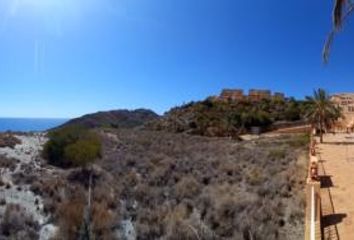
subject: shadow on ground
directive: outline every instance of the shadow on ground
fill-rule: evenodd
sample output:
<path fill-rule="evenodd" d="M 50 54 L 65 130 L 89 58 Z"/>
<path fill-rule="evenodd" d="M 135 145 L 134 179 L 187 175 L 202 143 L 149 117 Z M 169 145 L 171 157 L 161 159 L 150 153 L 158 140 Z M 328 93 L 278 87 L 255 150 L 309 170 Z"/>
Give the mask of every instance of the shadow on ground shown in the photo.
<path fill-rule="evenodd" d="M 322 227 L 325 228 L 334 225 L 336 225 L 342 222 L 345 217 L 347 217 L 347 214 L 340 213 L 336 213 L 336 214 L 327 215 L 322 217 Z"/>
<path fill-rule="evenodd" d="M 331 181 L 331 176 L 325 175 L 323 175 L 318 178 L 320 178 L 321 188 L 330 188 L 334 186 L 332 180 Z"/>
<path fill-rule="evenodd" d="M 346 216 L 347 218 L 347 214 L 339 213 L 335 213 L 335 208 L 333 202 L 331 191 L 331 188 L 335 187 L 334 186 L 334 184 L 332 180 L 331 175 L 327 175 L 326 170 L 324 164 L 327 161 L 323 159 L 319 160 L 320 165 L 320 169 L 321 175 L 319 176 L 320 180 L 321 188 L 322 189 L 327 192 L 330 205 L 328 206 L 327 213 L 326 215 L 322 215 L 321 221 L 322 235 L 325 239 L 332 240 L 338 240 L 340 239 L 338 231 L 337 224 L 341 223 Z M 322 211 L 324 210 L 323 208 Z"/>
<path fill-rule="evenodd" d="M 322 144 L 327 145 L 354 145 L 354 142 L 325 142 L 327 141 L 323 142 Z"/>

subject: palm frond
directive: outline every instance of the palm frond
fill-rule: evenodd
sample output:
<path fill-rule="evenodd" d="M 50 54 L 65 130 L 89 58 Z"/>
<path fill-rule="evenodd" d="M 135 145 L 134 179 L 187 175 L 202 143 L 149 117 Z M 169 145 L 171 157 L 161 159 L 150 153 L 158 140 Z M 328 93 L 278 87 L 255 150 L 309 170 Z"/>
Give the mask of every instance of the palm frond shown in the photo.
<path fill-rule="evenodd" d="M 335 3 L 333 13 L 333 19 L 334 27 L 337 29 L 341 27 L 342 26 L 343 14 L 343 10 L 346 4 L 346 0 L 335 0 Z"/>
<path fill-rule="evenodd" d="M 354 9 L 354 2 L 351 0 L 335 0 L 332 17 L 333 19 L 333 25 L 332 29 L 328 35 L 325 42 L 322 53 L 322 58 L 324 63 L 326 64 L 328 63 L 331 47 L 333 43 L 335 35 L 341 28 L 349 16 L 353 13 Z"/>
<path fill-rule="evenodd" d="M 322 57 L 325 64 L 327 64 L 329 60 L 331 46 L 332 46 L 335 34 L 335 31 L 331 31 L 330 34 L 328 34 L 327 38 L 324 45 L 322 53 Z"/>

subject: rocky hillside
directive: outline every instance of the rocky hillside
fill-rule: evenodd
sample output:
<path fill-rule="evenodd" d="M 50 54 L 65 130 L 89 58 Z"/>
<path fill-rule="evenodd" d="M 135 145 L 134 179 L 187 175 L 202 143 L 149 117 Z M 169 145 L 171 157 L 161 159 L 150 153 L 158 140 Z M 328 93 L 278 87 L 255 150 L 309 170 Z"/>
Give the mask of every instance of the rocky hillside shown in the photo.
<path fill-rule="evenodd" d="M 89 128 L 107 127 L 120 128 L 133 128 L 144 124 L 150 121 L 159 119 L 159 116 L 151 110 L 141 109 L 135 110 L 116 110 L 104 112 L 99 112 L 91 114 L 85 115 L 79 118 L 73 119 L 61 126 L 63 127 L 77 125 L 83 126 Z"/>
<path fill-rule="evenodd" d="M 147 124 L 145 129 L 156 130 L 161 130 L 169 132 L 183 132 L 194 135 L 211 136 L 217 136 L 221 137 L 228 136 L 236 136 L 242 133 L 250 132 L 251 128 L 255 126 L 260 127 L 264 130 L 273 129 L 278 123 L 291 125 L 292 122 L 304 120 L 304 111 L 306 102 L 298 101 L 294 99 L 282 100 L 263 100 L 258 102 L 254 102 L 246 100 L 240 101 L 229 101 L 229 102 L 206 99 L 207 100 L 196 102 L 192 102 L 179 107 L 175 107 L 168 112 L 161 118 Z"/>

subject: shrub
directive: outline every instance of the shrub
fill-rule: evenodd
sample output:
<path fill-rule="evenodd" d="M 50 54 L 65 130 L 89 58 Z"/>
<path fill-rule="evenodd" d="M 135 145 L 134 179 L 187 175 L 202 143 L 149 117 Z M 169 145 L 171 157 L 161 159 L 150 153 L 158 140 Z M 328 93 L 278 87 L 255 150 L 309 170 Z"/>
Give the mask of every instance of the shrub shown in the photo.
<path fill-rule="evenodd" d="M 286 156 L 286 150 L 283 148 L 274 148 L 276 149 L 271 149 L 268 153 L 268 157 L 271 159 L 275 160 L 279 160 L 285 158 Z"/>
<path fill-rule="evenodd" d="M 47 159 L 49 163 L 54 165 L 63 167 L 84 166 L 94 161 L 95 159 L 100 157 L 101 151 L 101 143 L 99 138 L 97 134 L 83 127 L 79 126 L 71 126 L 52 131 L 48 134 L 49 140 L 45 145 L 42 153 L 43 157 Z"/>
<path fill-rule="evenodd" d="M 178 200 L 181 200 L 187 198 L 191 199 L 195 197 L 199 194 L 201 185 L 196 181 L 194 177 L 184 177 L 178 182 L 175 188 L 175 193 Z"/>
<path fill-rule="evenodd" d="M 84 213 L 86 205 L 86 202 L 84 198 L 75 196 L 75 198 L 60 204 L 58 211 L 59 223 L 59 230 L 56 236 L 60 239 L 74 240 L 79 239 L 82 232 L 82 228 L 84 221 Z M 92 204 L 92 235 L 95 237 L 92 239 L 114 239 L 112 231 L 116 217 L 113 212 L 109 211 L 106 203 L 94 201 Z"/>
<path fill-rule="evenodd" d="M 71 201 L 67 201 L 59 205 L 58 212 L 59 220 L 60 218 L 58 235 L 63 239 L 74 240 L 78 239 L 80 233 L 80 229 L 82 225 L 83 221 L 83 216 L 85 204 L 83 199 L 76 198 L 78 199 L 72 199 Z"/>
<path fill-rule="evenodd" d="M 10 133 L 1 133 L 0 136 L 0 148 L 6 147 L 13 148 L 18 144 L 21 144 L 21 140 L 17 138 Z"/>
<path fill-rule="evenodd" d="M 20 205 L 12 204 L 8 204 L 5 211 L 2 221 L 0 225 L 0 230 L 1 234 L 5 236 L 9 239 L 20 239 L 24 237 L 30 240 L 34 239 L 38 239 L 38 233 L 39 227 L 38 223 L 34 221 L 32 217 L 28 215 L 24 209 Z"/>
<path fill-rule="evenodd" d="M 0 168 L 8 168 L 11 170 L 9 171 L 14 171 L 16 167 L 16 161 L 18 160 L 14 159 L 11 159 L 5 156 L 1 155 L 0 156 Z"/>
<path fill-rule="evenodd" d="M 310 142 L 310 135 L 308 134 L 302 134 L 298 135 L 289 140 L 288 143 L 291 147 L 297 147 L 295 148 L 303 147 L 307 147 Z"/>
<path fill-rule="evenodd" d="M 83 140 L 79 140 L 73 144 L 69 145 L 65 148 L 65 159 L 67 159 L 75 166 L 86 166 L 100 156 L 100 148 L 101 148 L 100 144 L 97 140 L 93 139 L 87 140 L 89 139 L 85 139 Z"/>
<path fill-rule="evenodd" d="M 248 173 L 247 178 L 247 182 L 251 185 L 256 185 L 260 184 L 264 180 L 264 176 L 262 172 L 263 171 L 258 168 L 255 168 L 253 169 Z"/>

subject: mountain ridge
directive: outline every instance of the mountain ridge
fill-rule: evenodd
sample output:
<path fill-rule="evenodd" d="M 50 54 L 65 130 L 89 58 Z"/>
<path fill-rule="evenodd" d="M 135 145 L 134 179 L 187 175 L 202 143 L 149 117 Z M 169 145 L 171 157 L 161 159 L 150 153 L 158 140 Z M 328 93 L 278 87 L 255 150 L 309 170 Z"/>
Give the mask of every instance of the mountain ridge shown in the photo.
<path fill-rule="evenodd" d="M 72 119 L 65 123 L 59 126 L 58 128 L 66 127 L 76 125 L 78 125 L 89 128 L 109 127 L 118 128 L 134 128 L 143 125 L 147 122 L 161 118 L 158 114 L 151 110 L 142 108 L 131 110 L 124 109 L 105 111 L 99 111 L 95 113 L 86 114 L 80 117 Z"/>

